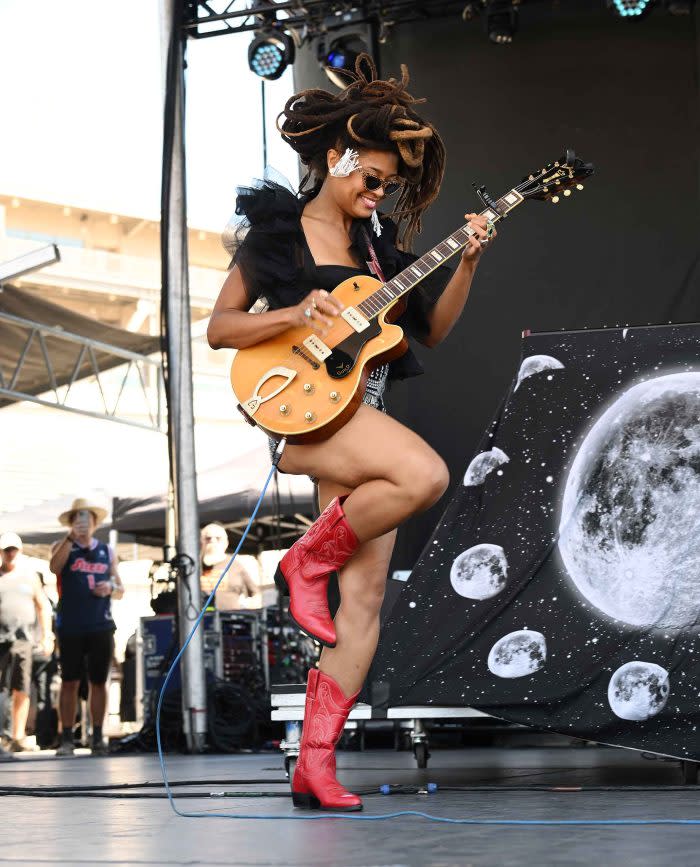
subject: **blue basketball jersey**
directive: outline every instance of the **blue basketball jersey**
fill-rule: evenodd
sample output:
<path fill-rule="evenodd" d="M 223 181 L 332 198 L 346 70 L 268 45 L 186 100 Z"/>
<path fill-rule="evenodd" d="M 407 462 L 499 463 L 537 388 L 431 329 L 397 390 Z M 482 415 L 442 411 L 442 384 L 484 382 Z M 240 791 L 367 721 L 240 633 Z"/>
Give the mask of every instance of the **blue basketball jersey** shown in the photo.
<path fill-rule="evenodd" d="M 84 548 L 74 542 L 68 559 L 59 577 L 58 587 L 59 593 L 59 603 L 57 611 L 57 629 L 65 633 L 91 632 L 105 630 L 112 630 L 116 628 L 112 617 L 110 596 L 101 597 L 94 595 L 92 591 L 97 583 L 111 581 L 110 570 L 112 554 L 108 544 L 95 540 L 91 548 Z"/>

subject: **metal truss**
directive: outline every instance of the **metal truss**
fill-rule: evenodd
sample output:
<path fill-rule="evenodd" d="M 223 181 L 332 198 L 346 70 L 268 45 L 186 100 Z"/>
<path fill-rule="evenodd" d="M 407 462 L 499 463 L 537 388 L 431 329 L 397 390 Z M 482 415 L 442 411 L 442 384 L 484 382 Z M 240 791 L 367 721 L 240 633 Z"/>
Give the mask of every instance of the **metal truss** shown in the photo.
<path fill-rule="evenodd" d="M 417 20 L 461 14 L 465 6 L 465 0 L 362 0 L 358 3 L 339 0 L 256 0 L 184 0 L 185 12 L 184 30 L 191 38 L 203 38 L 227 34 L 254 31 L 266 26 L 275 26 L 300 31 L 304 40 L 344 27 L 351 23 L 377 23 L 387 28 Z"/>
<path fill-rule="evenodd" d="M 296 513 L 292 516 L 286 515 L 279 516 L 275 515 L 261 516 L 257 517 L 246 539 L 246 546 L 251 547 L 257 545 L 259 551 L 268 550 L 270 540 L 278 543 L 281 548 L 289 547 L 308 529 L 312 522 L 308 517 L 300 513 Z M 239 521 L 225 522 L 224 525 L 234 538 L 234 541 L 241 538 L 248 523 L 248 518 Z"/>
<path fill-rule="evenodd" d="M 164 431 L 162 365 L 159 361 L 98 341 L 8 314 L 0 311 L 0 321 L 26 329 L 27 337 L 11 374 L 7 378 L 0 368 L 0 397 L 14 401 L 27 401 L 42 405 L 96 418 L 101 418 L 151 430 Z M 50 391 L 41 396 L 19 391 L 18 385 L 25 362 L 31 349 L 39 347 Z M 88 376 L 94 377 L 101 397 L 102 411 L 91 411 L 68 405 L 72 385 Z M 70 377 L 56 373 L 47 344 L 47 338 L 56 343 L 67 344 L 75 348 L 76 358 Z M 132 372 L 136 372 L 139 385 L 139 414 L 147 418 L 148 422 L 136 421 L 126 415 L 122 402 L 126 384 Z M 110 407 L 101 378 L 107 371 L 121 366 L 125 366 L 116 398 Z M 134 411 L 132 407 L 128 414 L 133 417 Z M 46 396 L 52 392 L 53 399 Z"/>

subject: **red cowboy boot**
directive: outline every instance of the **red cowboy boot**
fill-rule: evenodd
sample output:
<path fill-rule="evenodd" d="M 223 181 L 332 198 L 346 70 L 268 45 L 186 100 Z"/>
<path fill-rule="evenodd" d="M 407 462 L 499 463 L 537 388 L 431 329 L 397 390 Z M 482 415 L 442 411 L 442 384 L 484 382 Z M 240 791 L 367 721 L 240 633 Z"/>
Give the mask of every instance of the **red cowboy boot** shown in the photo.
<path fill-rule="evenodd" d="M 308 677 L 305 710 L 300 751 L 293 777 L 292 788 L 294 806 L 336 811 L 362 811 L 362 802 L 359 797 L 347 791 L 336 779 L 335 746 L 341 735 L 349 713 L 358 695 L 346 698 L 339 685 L 333 678 L 317 669 L 310 669 Z"/>
<path fill-rule="evenodd" d="M 357 548 L 359 541 L 346 519 L 342 506 L 343 499 L 334 498 L 307 532 L 287 552 L 281 560 L 275 575 L 275 582 L 281 594 L 290 596 L 289 616 L 301 630 L 325 646 L 334 647 L 336 643 L 336 634 L 328 607 L 327 589 L 330 572 L 339 568 L 347 561 Z"/>

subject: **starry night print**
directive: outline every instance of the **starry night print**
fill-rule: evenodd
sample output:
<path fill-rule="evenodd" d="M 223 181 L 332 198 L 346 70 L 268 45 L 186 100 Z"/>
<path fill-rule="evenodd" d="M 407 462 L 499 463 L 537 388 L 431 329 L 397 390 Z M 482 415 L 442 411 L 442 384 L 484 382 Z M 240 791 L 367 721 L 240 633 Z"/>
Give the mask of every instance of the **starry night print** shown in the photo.
<path fill-rule="evenodd" d="M 596 741 L 700 761 L 700 325 L 673 325 L 528 335 L 524 340 L 520 368 L 498 415 L 490 427 L 384 627 L 370 679 L 389 685 L 389 705 L 471 706 L 512 721 Z"/>

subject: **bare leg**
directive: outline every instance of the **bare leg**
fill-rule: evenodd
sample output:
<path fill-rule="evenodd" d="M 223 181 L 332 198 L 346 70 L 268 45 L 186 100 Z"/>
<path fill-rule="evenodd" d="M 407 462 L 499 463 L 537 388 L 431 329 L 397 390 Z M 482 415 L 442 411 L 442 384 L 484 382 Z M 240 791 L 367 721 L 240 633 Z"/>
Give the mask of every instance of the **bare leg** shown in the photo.
<path fill-rule="evenodd" d="M 12 695 L 12 736 L 13 740 L 20 741 L 24 739 L 26 732 L 26 726 L 30 704 L 30 697 L 28 693 L 17 690 L 13 690 Z"/>
<path fill-rule="evenodd" d="M 347 697 L 359 692 L 364 682 L 377 646 L 379 635 L 379 615 L 384 595 L 388 568 L 395 541 L 396 531 L 392 530 L 378 538 L 362 543 L 340 572 L 339 580 L 341 596 L 341 604 L 334 620 L 337 637 L 336 647 L 323 649 L 320 661 L 320 669 L 335 679 Z M 322 510 L 332 498 L 349 494 L 348 490 L 324 481 L 319 482 L 319 505 Z"/>
<path fill-rule="evenodd" d="M 429 507 L 439 499 L 446 489 L 449 479 L 444 461 L 416 434 L 393 419 L 370 407 L 363 404 L 349 422 L 331 438 L 319 444 L 288 446 L 279 465 L 284 472 L 312 475 L 351 491 L 343 506 L 347 519 L 361 542 L 377 538 L 394 529 L 409 517 Z"/>
<path fill-rule="evenodd" d="M 79 681 L 67 681 L 63 680 L 61 685 L 60 698 L 60 713 L 63 732 L 72 731 L 76 720 L 77 703 L 79 686 Z"/>
<path fill-rule="evenodd" d="M 90 691 L 89 695 L 90 701 L 90 710 L 92 725 L 102 727 L 104 723 L 107 703 L 107 683 L 99 684 L 90 683 Z"/>

